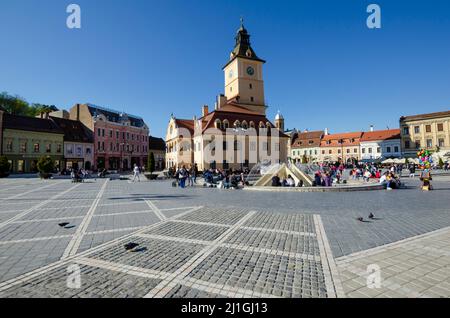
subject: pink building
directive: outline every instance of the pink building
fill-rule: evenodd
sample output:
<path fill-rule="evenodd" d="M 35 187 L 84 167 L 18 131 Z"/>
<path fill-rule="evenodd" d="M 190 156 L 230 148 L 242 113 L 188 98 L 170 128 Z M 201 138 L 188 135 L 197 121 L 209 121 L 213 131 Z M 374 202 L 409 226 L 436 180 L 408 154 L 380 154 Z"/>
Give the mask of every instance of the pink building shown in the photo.
<path fill-rule="evenodd" d="M 93 132 L 94 140 L 94 164 L 93 169 L 124 170 L 131 170 L 134 165 L 143 166 L 146 164 L 148 155 L 148 143 L 149 129 L 142 118 L 128 114 L 90 104 L 77 104 L 70 109 L 70 119 L 79 120 Z"/>

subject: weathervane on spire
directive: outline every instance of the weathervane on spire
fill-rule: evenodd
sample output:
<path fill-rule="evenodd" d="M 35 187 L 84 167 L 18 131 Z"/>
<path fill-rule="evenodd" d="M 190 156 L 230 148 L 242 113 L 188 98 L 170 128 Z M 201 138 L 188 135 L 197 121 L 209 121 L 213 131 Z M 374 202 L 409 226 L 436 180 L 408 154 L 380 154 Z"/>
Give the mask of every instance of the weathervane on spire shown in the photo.
<path fill-rule="evenodd" d="M 244 19 L 242 15 L 240 18 L 240 23 L 242 28 L 243 26 Z"/>

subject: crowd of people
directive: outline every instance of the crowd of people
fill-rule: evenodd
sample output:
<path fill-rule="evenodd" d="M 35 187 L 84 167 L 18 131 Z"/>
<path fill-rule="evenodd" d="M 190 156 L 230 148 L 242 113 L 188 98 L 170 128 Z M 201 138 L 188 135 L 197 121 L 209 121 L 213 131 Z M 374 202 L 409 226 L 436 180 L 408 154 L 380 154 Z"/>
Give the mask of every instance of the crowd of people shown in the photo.
<path fill-rule="evenodd" d="M 72 182 L 76 183 L 77 182 L 84 182 L 84 180 L 90 177 L 91 173 L 90 171 L 84 169 L 80 169 L 71 168 L 69 171 L 71 178 Z"/>
<path fill-rule="evenodd" d="M 410 178 L 415 178 L 416 172 L 416 165 L 412 163 L 408 164 L 393 164 L 389 166 L 384 166 L 380 164 L 370 163 L 363 163 L 351 165 L 345 165 L 338 163 L 326 163 L 318 165 L 316 170 L 313 174 L 313 179 L 312 186 L 317 187 L 330 187 L 336 184 L 346 183 L 350 180 L 377 183 L 382 184 L 386 190 L 398 189 L 402 187 L 401 177 L 406 171 Z M 241 188 L 248 185 L 247 177 L 249 173 L 248 169 L 244 170 L 218 169 L 207 169 L 200 173 L 204 179 L 204 186 L 231 189 Z M 196 185 L 199 174 L 198 168 L 195 163 L 188 168 L 184 165 L 176 170 L 169 168 L 169 176 L 176 179 L 173 185 L 183 188 Z M 271 180 L 272 187 L 302 187 L 305 185 L 302 179 L 295 178 L 291 175 L 274 175 Z M 422 178 L 423 170 L 419 178 L 431 189 L 429 170 Z M 447 163 L 442 167 L 445 171 L 450 169 L 449 163 Z"/>

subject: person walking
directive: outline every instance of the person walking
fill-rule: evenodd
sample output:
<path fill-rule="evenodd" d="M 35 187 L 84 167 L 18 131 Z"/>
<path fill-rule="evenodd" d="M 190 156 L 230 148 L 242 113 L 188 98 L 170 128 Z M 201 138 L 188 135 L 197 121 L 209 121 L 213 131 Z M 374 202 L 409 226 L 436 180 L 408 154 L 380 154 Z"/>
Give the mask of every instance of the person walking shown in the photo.
<path fill-rule="evenodd" d="M 140 170 L 136 163 L 134 166 L 133 172 L 133 176 L 134 174 L 132 182 L 135 182 L 136 178 L 138 179 L 138 182 L 140 182 Z"/>
<path fill-rule="evenodd" d="M 198 173 L 198 167 L 196 163 L 194 164 L 193 175 L 193 179 L 195 185 L 196 183 L 196 181 Z"/>

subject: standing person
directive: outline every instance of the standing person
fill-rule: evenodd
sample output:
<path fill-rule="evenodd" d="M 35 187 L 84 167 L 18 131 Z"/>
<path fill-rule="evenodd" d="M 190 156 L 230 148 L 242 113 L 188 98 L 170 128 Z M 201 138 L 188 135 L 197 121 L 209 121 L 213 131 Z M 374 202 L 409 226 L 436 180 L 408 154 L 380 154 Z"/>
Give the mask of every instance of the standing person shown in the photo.
<path fill-rule="evenodd" d="M 134 166 L 133 172 L 133 176 L 134 174 L 132 182 L 135 182 L 137 176 L 138 182 L 140 182 L 140 170 L 138 166 L 137 165 L 136 163 Z"/>
<path fill-rule="evenodd" d="M 196 163 L 194 165 L 193 173 L 194 171 L 193 178 L 194 184 L 196 184 L 196 181 L 198 173 L 198 167 Z"/>
<path fill-rule="evenodd" d="M 187 180 L 188 174 L 188 173 L 184 164 L 180 170 L 179 174 L 180 182 L 180 186 L 181 188 L 185 188 L 186 178 Z"/>
<path fill-rule="evenodd" d="M 432 179 L 431 173 L 430 173 L 429 169 L 424 169 L 420 174 L 420 179 L 422 182 L 422 190 L 429 191 L 427 190 L 432 190 L 432 187 L 430 182 Z"/>
<path fill-rule="evenodd" d="M 410 165 L 409 169 L 410 175 L 409 173 L 409 178 L 414 178 L 415 176 L 415 164 L 411 164 L 413 165 Z"/>

